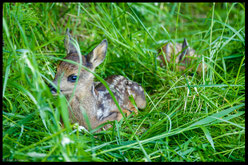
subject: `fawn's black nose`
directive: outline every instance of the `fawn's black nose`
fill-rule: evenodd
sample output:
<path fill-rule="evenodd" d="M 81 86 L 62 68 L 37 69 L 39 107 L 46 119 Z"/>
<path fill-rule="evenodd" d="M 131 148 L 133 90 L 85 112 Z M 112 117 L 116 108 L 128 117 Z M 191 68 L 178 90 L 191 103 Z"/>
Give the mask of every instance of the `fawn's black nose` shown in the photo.
<path fill-rule="evenodd" d="M 56 94 L 57 92 L 55 87 L 54 89 L 54 85 L 53 87 L 50 83 L 48 86 L 49 87 L 52 94 Z"/>

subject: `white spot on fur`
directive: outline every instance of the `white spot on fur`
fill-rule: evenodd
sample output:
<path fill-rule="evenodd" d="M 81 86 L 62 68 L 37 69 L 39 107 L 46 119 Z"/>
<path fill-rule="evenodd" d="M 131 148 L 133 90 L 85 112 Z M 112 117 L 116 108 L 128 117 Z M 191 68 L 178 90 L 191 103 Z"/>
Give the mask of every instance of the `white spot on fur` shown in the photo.
<path fill-rule="evenodd" d="M 97 111 L 97 118 L 99 119 L 102 115 L 103 114 L 101 110 L 99 108 Z"/>
<path fill-rule="evenodd" d="M 134 88 L 134 90 L 138 90 L 138 86 L 136 85 L 132 88 Z"/>

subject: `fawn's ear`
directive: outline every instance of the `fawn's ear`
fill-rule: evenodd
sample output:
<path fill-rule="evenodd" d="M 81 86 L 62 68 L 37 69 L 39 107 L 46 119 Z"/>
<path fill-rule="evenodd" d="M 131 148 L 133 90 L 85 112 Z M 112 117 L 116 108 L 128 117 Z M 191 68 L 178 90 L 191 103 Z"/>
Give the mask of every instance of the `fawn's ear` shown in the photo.
<path fill-rule="evenodd" d="M 76 53 L 77 53 L 76 47 L 74 46 L 72 42 L 73 40 L 69 32 L 69 28 L 67 28 L 65 37 L 64 41 L 64 45 L 66 49 L 67 53 L 67 54 Z"/>
<path fill-rule="evenodd" d="M 88 63 L 92 64 L 93 68 L 95 68 L 102 63 L 105 58 L 107 49 L 107 46 L 108 44 L 106 39 L 104 39 L 99 45 L 92 50 L 92 52 L 88 54 L 86 58 Z"/>
<path fill-rule="evenodd" d="M 188 48 L 189 50 L 188 45 L 188 43 L 185 37 L 184 40 L 184 41 L 182 45 L 182 50 L 181 48 L 182 52 L 179 56 L 179 62 L 184 56 L 184 55 L 188 53 Z"/>

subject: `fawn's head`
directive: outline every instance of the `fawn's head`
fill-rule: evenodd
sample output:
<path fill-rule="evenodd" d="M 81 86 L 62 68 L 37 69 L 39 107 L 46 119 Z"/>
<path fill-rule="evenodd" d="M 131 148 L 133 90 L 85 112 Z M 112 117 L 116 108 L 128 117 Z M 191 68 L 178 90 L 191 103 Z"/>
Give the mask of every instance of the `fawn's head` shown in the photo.
<path fill-rule="evenodd" d="M 189 45 L 186 38 L 184 38 L 184 40 L 180 47 L 181 51 L 179 53 L 181 54 L 178 54 L 179 59 L 180 62 L 181 60 L 184 56 L 189 54 L 190 52 L 189 53 L 190 49 L 189 51 Z M 167 56 L 169 57 L 166 57 L 170 59 L 171 58 L 170 56 L 174 53 L 175 53 L 173 49 L 175 48 L 173 46 L 173 48 L 170 52 L 170 46 L 173 44 L 169 43 L 169 44 L 167 43 L 166 45 L 162 47 L 163 51 L 168 54 Z M 158 49 L 158 54 L 161 55 L 162 55 L 161 50 L 161 48 Z M 177 55 L 177 54 L 173 54 L 176 55 Z"/>
<path fill-rule="evenodd" d="M 57 68 L 57 72 L 54 79 L 53 83 L 58 86 L 59 84 L 59 88 L 62 94 L 70 94 L 73 92 L 74 86 L 78 78 L 78 83 L 76 87 L 76 92 L 79 91 L 90 88 L 93 82 L 93 78 L 94 78 L 93 74 L 87 71 L 81 67 L 80 71 L 79 69 L 79 65 L 76 65 L 65 61 L 61 61 L 63 62 L 60 62 Z M 92 71 L 94 71 L 96 67 L 102 63 L 106 55 L 107 45 L 107 41 L 106 39 L 104 40 L 97 46 L 87 55 L 85 56 L 80 54 L 77 50 L 76 46 L 72 42 L 73 40 L 69 32 L 69 28 L 67 30 L 64 42 L 67 53 L 67 55 L 64 59 L 73 61 L 77 63 L 80 63 L 80 55 L 82 64 L 83 65 Z M 56 89 L 51 85 L 49 85 L 50 89 L 53 94 L 56 94 Z"/>

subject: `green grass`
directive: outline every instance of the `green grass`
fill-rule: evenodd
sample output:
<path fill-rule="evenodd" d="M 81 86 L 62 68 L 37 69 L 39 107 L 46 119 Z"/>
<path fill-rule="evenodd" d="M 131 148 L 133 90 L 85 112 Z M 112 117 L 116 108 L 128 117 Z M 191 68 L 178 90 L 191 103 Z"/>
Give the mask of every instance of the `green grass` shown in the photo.
<path fill-rule="evenodd" d="M 78 3 L 3 3 L 3 56 L 2 125 L 3 161 L 106 161 L 115 162 L 119 161 L 138 162 L 150 161 L 181 162 L 200 162 L 204 161 L 219 162 L 245 161 L 245 10 L 244 3 Z M 128 117 L 118 122 L 111 122 L 114 128 L 97 133 L 80 130 L 78 126 L 69 125 L 66 102 L 63 96 L 53 97 L 46 84 L 54 78 L 58 62 L 66 55 L 63 42 L 66 28 L 70 28 L 81 49 L 82 54 L 86 54 L 105 38 L 109 41 L 106 60 L 97 68 L 96 73 L 101 79 L 111 75 L 122 75 L 141 84 L 146 91 L 147 107 L 137 115 Z M 190 71 L 183 74 L 172 69 L 160 67 L 159 62 L 155 60 L 157 55 L 156 50 L 166 42 L 182 42 L 185 37 L 192 46 L 208 66 L 207 72 L 201 75 L 194 74 L 192 77 Z M 61 115 L 67 126 L 62 129 L 59 122 Z M 70 143 L 64 144 L 66 139 L 70 139 Z"/>

